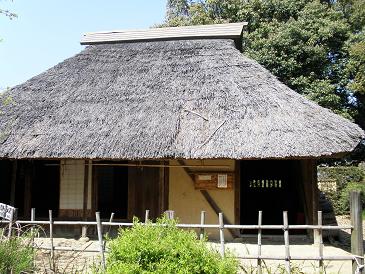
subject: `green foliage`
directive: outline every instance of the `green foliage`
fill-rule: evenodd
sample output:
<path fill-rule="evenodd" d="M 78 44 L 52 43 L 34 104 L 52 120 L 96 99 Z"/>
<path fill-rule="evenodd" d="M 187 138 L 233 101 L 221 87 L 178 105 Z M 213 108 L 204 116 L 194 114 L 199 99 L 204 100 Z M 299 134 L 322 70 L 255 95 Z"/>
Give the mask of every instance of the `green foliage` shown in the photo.
<path fill-rule="evenodd" d="M 12 273 L 16 274 L 21 273 L 32 270 L 34 253 L 33 248 L 31 247 L 27 238 L 18 237 L 14 237 L 9 240 L 5 239 L 0 239 L 0 273 Z"/>
<path fill-rule="evenodd" d="M 364 49 L 362 41 L 355 43 L 352 37 L 362 35 L 361 30 L 365 25 L 365 1 L 359 0 L 320 1 L 316 0 L 253 0 L 249 1 L 235 0 L 169 0 L 168 9 L 165 26 L 191 25 L 229 22 L 248 21 L 247 30 L 244 34 L 244 53 L 264 66 L 286 84 L 295 90 L 322 105 L 347 118 L 353 119 L 365 128 L 365 111 L 365 94 L 360 92 L 364 87 Z"/>
<path fill-rule="evenodd" d="M 351 182 L 339 193 L 339 197 L 336 208 L 338 213 L 341 214 L 348 214 L 350 209 L 349 198 L 350 192 L 355 190 L 360 191 L 361 191 L 361 203 L 363 208 L 364 208 L 365 202 L 365 182 L 360 183 L 356 182 Z"/>
<path fill-rule="evenodd" d="M 330 200 L 333 206 L 335 213 L 338 215 L 349 214 L 349 194 L 351 190 L 358 190 L 362 191 L 361 197 L 363 208 L 365 205 L 365 172 L 362 168 L 354 166 L 348 167 L 320 167 L 318 171 L 319 171 L 319 179 L 331 179 L 336 180 L 337 184 L 337 192 L 332 192 L 326 193 L 326 197 Z"/>
<path fill-rule="evenodd" d="M 331 179 L 336 180 L 338 189 L 341 190 L 346 187 L 349 182 L 360 183 L 364 181 L 365 179 L 365 172 L 361 167 L 353 166 L 345 167 L 339 166 L 341 167 L 319 167 L 318 170 L 318 175 L 319 179 Z"/>
<path fill-rule="evenodd" d="M 348 61 L 346 65 L 346 75 L 349 80 L 347 87 L 353 92 L 353 95 L 356 100 L 357 112 L 355 118 L 356 122 L 365 128 L 365 25 L 362 30 L 356 34 L 352 35 L 347 44 L 349 54 L 348 57 Z"/>
<path fill-rule="evenodd" d="M 236 273 L 238 268 L 238 263 L 234 258 L 229 255 L 226 258 L 222 259 L 217 252 L 209 249 L 205 240 L 201 241 L 197 240 L 196 232 L 190 231 L 185 231 L 175 227 L 176 222 L 162 218 L 157 221 L 157 226 L 150 223 L 146 225 L 140 224 L 136 218 L 134 221 L 134 225 L 131 229 L 120 230 L 119 234 L 117 238 L 109 242 L 110 253 L 107 259 L 107 268 L 106 273 L 213 273 Z"/>

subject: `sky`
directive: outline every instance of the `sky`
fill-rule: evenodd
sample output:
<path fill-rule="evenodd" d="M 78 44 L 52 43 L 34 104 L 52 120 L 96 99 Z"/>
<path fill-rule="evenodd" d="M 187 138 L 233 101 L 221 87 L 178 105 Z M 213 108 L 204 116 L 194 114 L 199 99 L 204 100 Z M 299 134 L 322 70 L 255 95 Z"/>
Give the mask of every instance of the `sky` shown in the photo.
<path fill-rule="evenodd" d="M 79 44 L 82 34 L 87 32 L 122 29 L 139 29 L 148 28 L 163 21 L 166 8 L 166 0 L 109 0 L 105 1 L 89 0 L 64 0 L 60 1 L 52 0 L 0 0 L 0 8 L 9 10 L 17 14 L 18 18 L 11 20 L 4 16 L 0 15 L 0 59 L 0 90 L 20 84 L 38 74 L 81 51 L 84 47 Z"/>

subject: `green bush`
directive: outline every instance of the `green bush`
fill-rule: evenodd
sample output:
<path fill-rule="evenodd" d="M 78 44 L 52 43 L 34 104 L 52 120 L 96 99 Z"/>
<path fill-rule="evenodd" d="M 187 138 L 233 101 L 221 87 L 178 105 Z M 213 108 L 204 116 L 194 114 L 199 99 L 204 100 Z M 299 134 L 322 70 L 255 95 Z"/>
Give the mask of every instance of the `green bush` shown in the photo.
<path fill-rule="evenodd" d="M 8 240 L 4 238 L 0 240 L 0 273 L 12 273 L 16 274 L 21 273 L 32 270 L 33 264 L 34 252 L 32 247 L 31 247 L 27 238 L 18 237 L 14 237 Z"/>
<path fill-rule="evenodd" d="M 362 208 L 364 208 L 365 202 L 365 194 L 364 196 L 365 190 L 365 184 L 363 183 L 355 183 L 351 182 L 340 192 L 339 199 L 337 205 L 337 211 L 340 213 L 345 214 L 349 212 L 350 208 L 349 198 L 350 192 L 354 190 L 358 190 L 361 191 L 361 200 Z"/>
<path fill-rule="evenodd" d="M 157 225 L 150 224 L 144 225 L 139 223 L 137 219 L 134 220 L 134 226 L 128 229 L 120 230 L 118 237 L 108 243 L 110 252 L 107 259 L 107 266 L 106 273 L 129 273 L 133 274 L 142 273 L 202 273 L 213 274 L 237 273 L 238 269 L 238 262 L 234 257 L 228 254 L 225 258 L 221 258 L 217 251 L 210 249 L 205 240 L 197 240 L 197 234 L 193 231 L 187 231 L 175 227 L 176 222 L 162 218 L 157 221 Z"/>
<path fill-rule="evenodd" d="M 352 166 L 347 167 L 318 167 L 318 176 L 319 180 L 324 179 L 332 179 L 336 180 L 337 184 L 337 191 L 333 192 L 329 192 L 325 193 L 326 197 L 330 200 L 334 209 L 335 214 L 338 215 L 349 214 L 349 194 L 351 190 L 358 190 L 362 191 L 361 198 L 363 207 L 364 209 L 365 203 L 364 193 L 365 189 L 365 174 L 364 170 L 360 167 Z"/>
<path fill-rule="evenodd" d="M 340 191 L 344 188 L 346 187 L 349 182 L 359 183 L 364 181 L 365 179 L 365 172 L 362 168 L 355 166 L 351 166 L 343 167 L 345 166 L 342 166 L 338 167 L 319 167 L 318 170 L 318 178 L 319 180 L 324 179 L 332 179 L 336 180 L 338 189 Z"/>

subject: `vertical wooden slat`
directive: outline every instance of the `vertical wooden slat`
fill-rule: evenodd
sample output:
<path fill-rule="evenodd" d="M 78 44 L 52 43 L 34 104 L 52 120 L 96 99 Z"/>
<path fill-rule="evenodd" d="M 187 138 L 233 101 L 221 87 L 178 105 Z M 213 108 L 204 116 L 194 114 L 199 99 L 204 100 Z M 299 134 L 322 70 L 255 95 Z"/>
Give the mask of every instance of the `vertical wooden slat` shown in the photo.
<path fill-rule="evenodd" d="M 362 209 L 360 197 L 360 191 L 352 191 L 350 194 L 350 206 L 351 224 L 353 228 L 351 232 L 351 253 L 359 257 L 357 260 L 361 265 L 365 263 L 363 258 L 364 256 L 363 234 L 362 217 Z M 356 261 L 353 261 L 352 268 L 354 274 L 357 269 L 358 265 Z M 364 273 L 364 269 L 359 269 L 359 273 Z"/>
<path fill-rule="evenodd" d="M 224 230 L 224 222 L 223 213 L 219 213 L 219 227 L 220 243 L 220 253 L 223 258 L 225 255 L 225 247 Z"/>
<path fill-rule="evenodd" d="M 175 212 L 172 210 L 167 210 L 166 212 L 165 210 L 165 215 L 167 219 L 172 220 L 175 218 Z"/>
<path fill-rule="evenodd" d="M 53 234 L 53 219 L 52 210 L 49 210 L 49 231 L 50 239 L 51 257 L 51 270 L 54 271 L 55 271 L 54 249 Z"/>
<path fill-rule="evenodd" d="M 258 227 L 259 225 L 258 232 L 258 245 L 257 243 L 258 249 L 258 258 L 257 262 L 258 274 L 261 274 L 262 272 L 262 259 L 261 261 L 260 257 L 262 253 L 261 251 L 262 243 L 262 229 L 260 227 L 262 224 L 262 211 L 259 211 L 258 218 Z"/>
<path fill-rule="evenodd" d="M 323 242 L 322 225 L 322 211 L 318 211 L 318 224 L 319 228 L 318 228 L 319 246 L 319 271 L 320 273 L 324 273 L 325 269 L 324 270 L 323 255 Z"/>
<path fill-rule="evenodd" d="M 145 215 L 145 224 L 147 224 L 149 220 L 149 210 L 146 210 Z"/>
<path fill-rule="evenodd" d="M 35 208 L 32 208 L 31 211 L 31 221 L 35 221 Z M 31 232 L 32 242 L 34 237 L 33 233 L 34 235 L 34 231 L 33 226 L 34 226 L 32 223 L 31 228 Z"/>
<path fill-rule="evenodd" d="M 33 228 L 34 224 L 31 224 L 31 238 L 32 248 L 36 247 L 35 246 L 34 237 L 35 237 L 34 233 L 34 229 Z M 35 208 L 32 208 L 31 211 L 31 221 L 35 221 Z M 37 254 L 33 253 L 33 265 L 34 269 L 36 265 L 35 256 Z"/>
<path fill-rule="evenodd" d="M 290 254 L 289 239 L 288 220 L 288 216 L 287 211 L 284 211 L 283 214 L 284 233 L 285 251 L 285 264 L 287 273 L 291 274 L 290 258 Z"/>
<path fill-rule="evenodd" d="M 200 222 L 201 225 L 204 225 L 205 223 L 206 213 L 205 211 L 201 211 Z M 205 231 L 203 227 L 201 227 L 200 230 L 200 240 L 203 240 L 204 239 Z"/>
<path fill-rule="evenodd" d="M 100 217 L 100 212 L 96 212 L 95 214 L 96 216 L 97 228 L 97 232 L 99 244 L 99 250 L 102 262 L 102 269 L 104 272 L 106 267 L 105 263 L 104 248 L 102 233 L 102 225 Z"/>
<path fill-rule="evenodd" d="M 12 209 L 11 212 L 8 228 L 8 239 L 10 239 L 12 235 L 12 230 L 14 219 L 14 212 Z"/>

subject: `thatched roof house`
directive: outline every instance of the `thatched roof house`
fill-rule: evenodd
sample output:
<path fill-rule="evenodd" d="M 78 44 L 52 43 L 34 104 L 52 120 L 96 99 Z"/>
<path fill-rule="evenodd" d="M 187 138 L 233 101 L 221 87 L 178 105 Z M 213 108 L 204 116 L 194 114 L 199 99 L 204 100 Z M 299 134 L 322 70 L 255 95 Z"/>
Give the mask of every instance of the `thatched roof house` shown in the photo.
<path fill-rule="evenodd" d="M 99 159 L 142 159 L 175 158 L 195 159 L 214 158 L 246 159 L 267 158 L 317 157 L 334 155 L 352 150 L 362 138 L 363 132 L 358 126 L 301 96 L 283 84 L 255 61 L 243 56 L 231 40 L 221 39 L 208 40 L 185 40 L 154 42 L 144 42 L 94 45 L 13 89 L 7 93 L 16 103 L 1 107 L 0 130 L 4 135 L 0 148 L 0 157 L 13 158 L 76 158 Z"/>
<path fill-rule="evenodd" d="M 219 26 L 192 28 L 177 28 L 164 31 L 150 30 L 142 33 L 122 32 L 90 34 L 83 41 L 90 44 L 85 50 L 22 84 L 5 93 L 12 98 L 13 103 L 0 106 L 0 159 L 42 159 L 65 160 L 78 159 L 97 160 L 161 160 L 186 159 L 313 159 L 330 156 L 335 157 L 353 150 L 364 136 L 364 132 L 355 124 L 312 102 L 287 87 L 258 63 L 244 56 L 237 47 L 237 40 L 242 30 L 242 25 L 234 24 L 231 35 L 227 30 L 218 30 Z"/>

